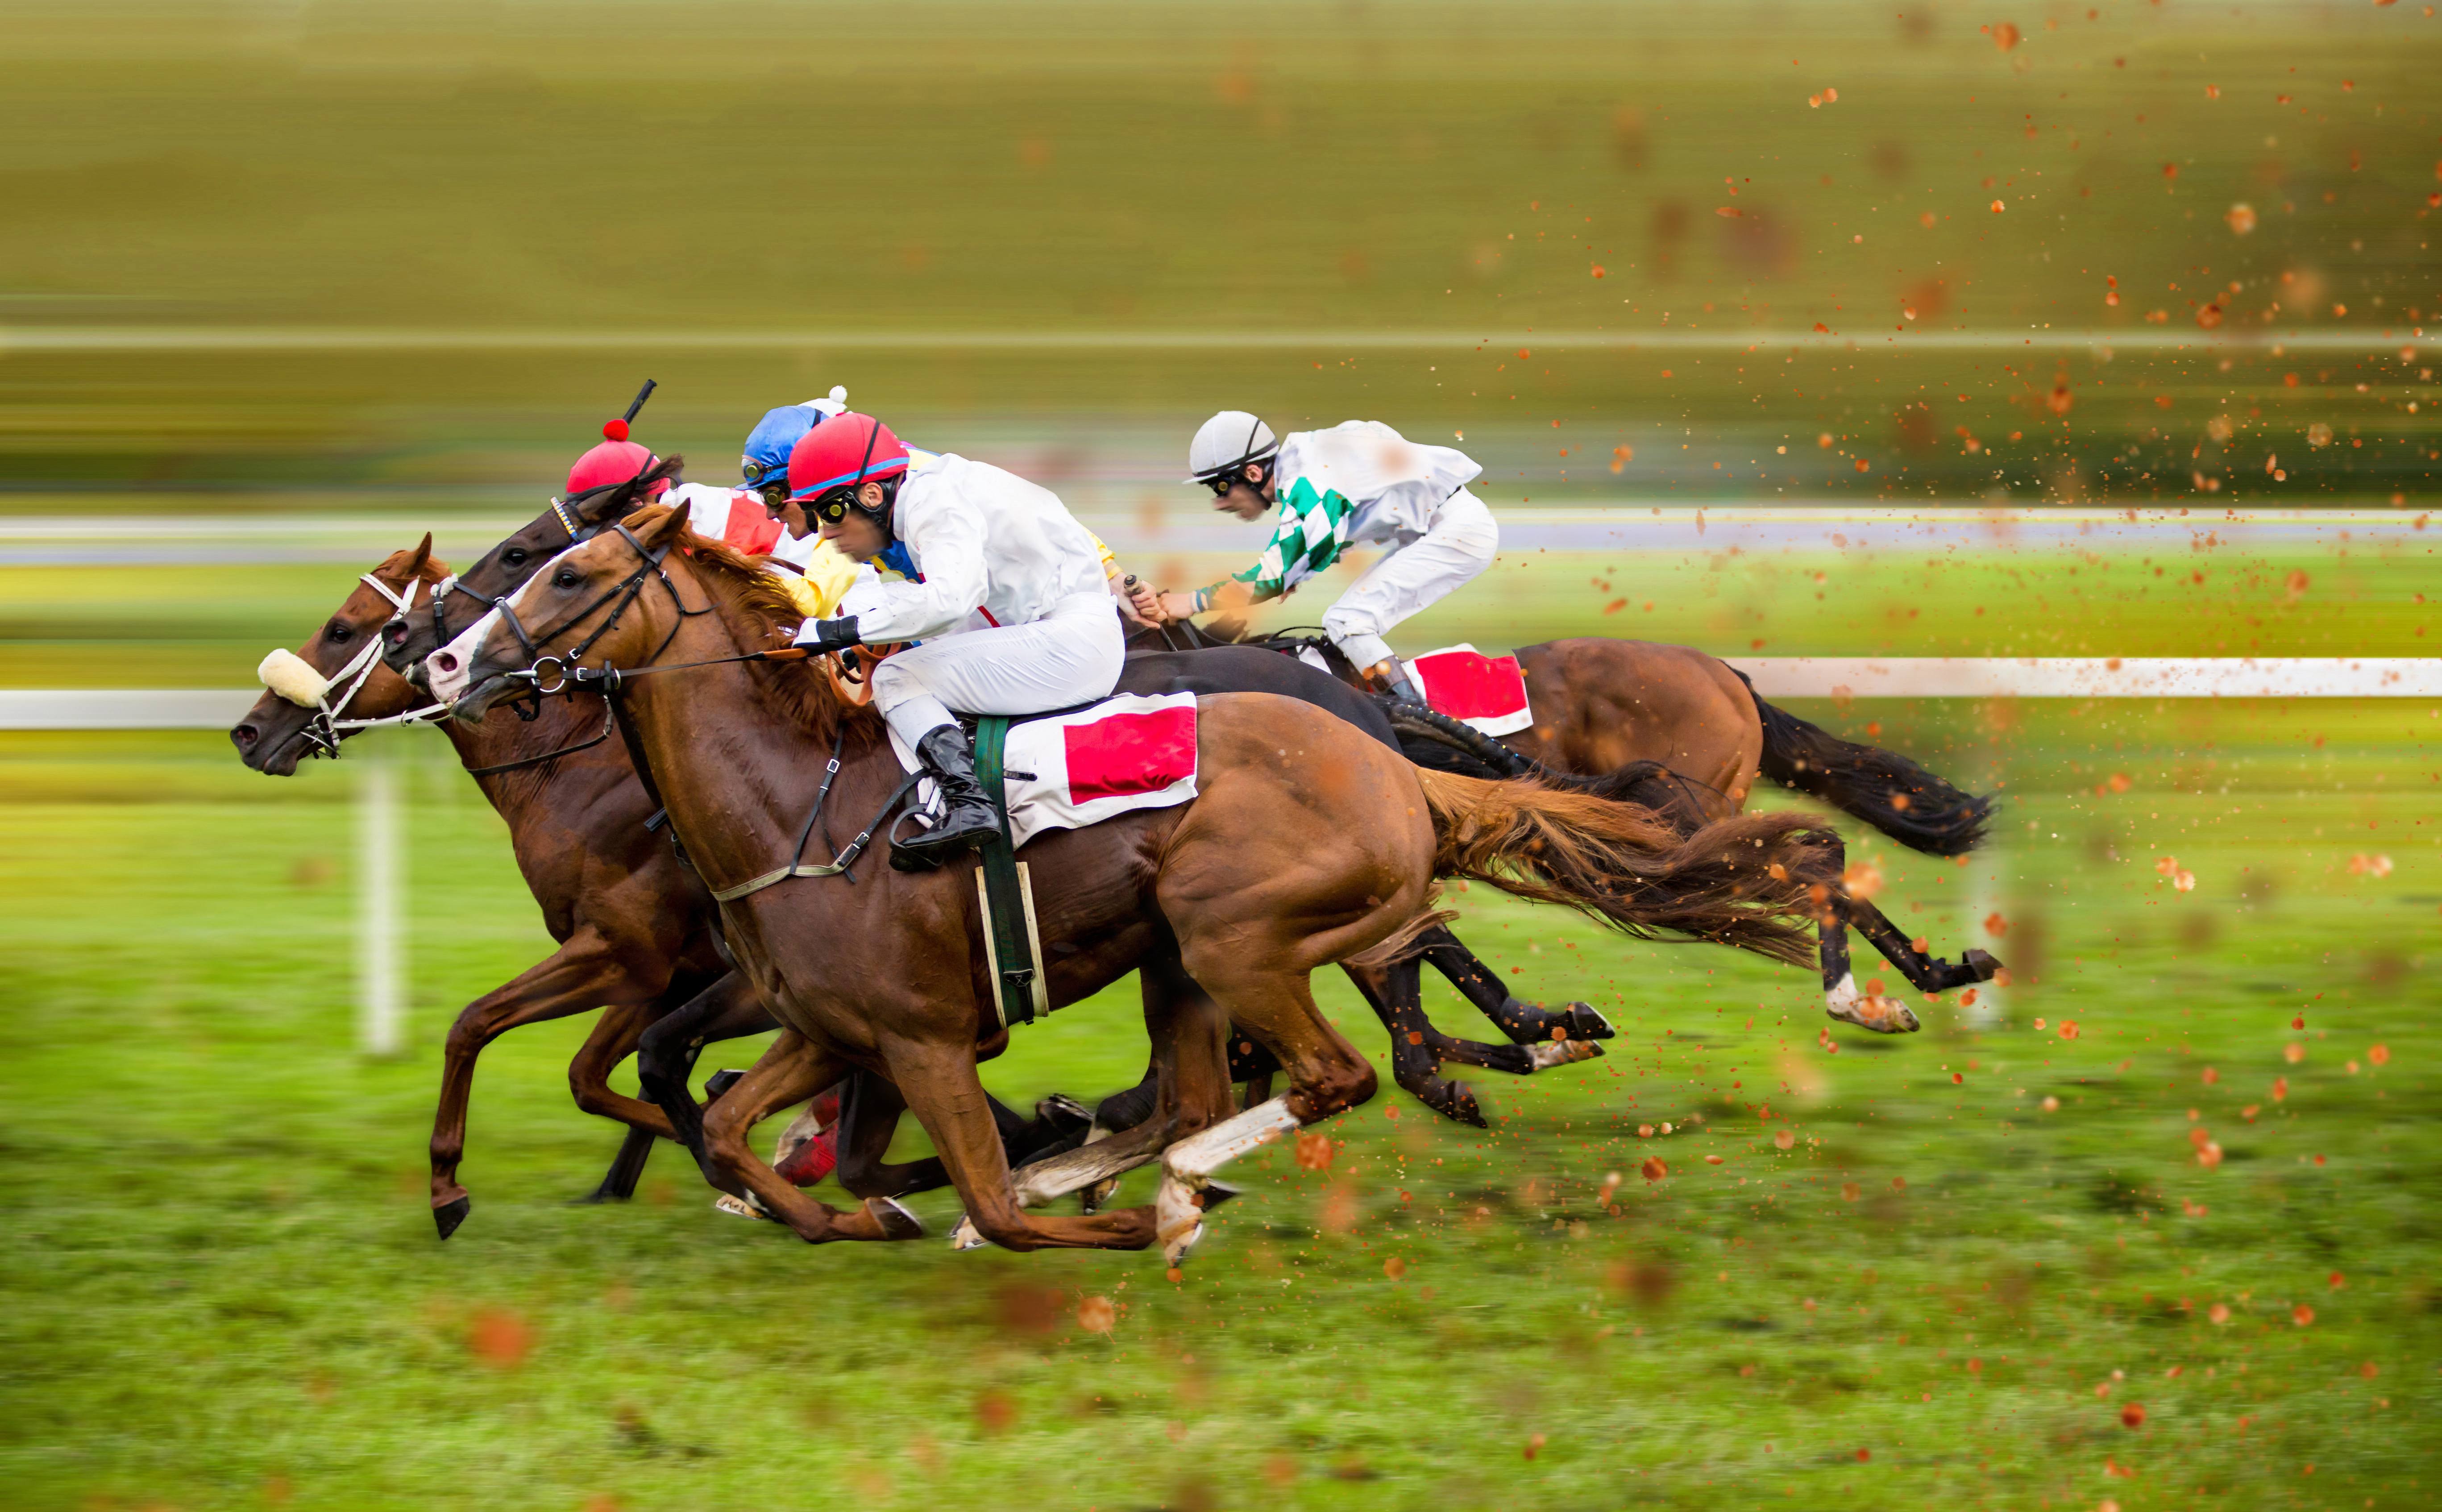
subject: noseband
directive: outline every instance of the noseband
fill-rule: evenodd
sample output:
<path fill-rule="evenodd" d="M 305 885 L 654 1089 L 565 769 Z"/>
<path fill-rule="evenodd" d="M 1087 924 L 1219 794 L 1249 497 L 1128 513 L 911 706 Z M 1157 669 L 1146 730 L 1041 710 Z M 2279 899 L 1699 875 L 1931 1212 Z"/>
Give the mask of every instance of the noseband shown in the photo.
<path fill-rule="evenodd" d="M 658 579 L 669 594 L 680 619 L 636 671 L 650 666 L 678 636 L 686 619 L 711 612 L 712 606 L 689 610 L 663 566 L 670 545 L 649 550 L 624 522 L 610 525 L 642 560 L 640 566 L 621 582 L 547 629 L 529 633 L 505 595 L 493 606 L 531 661 L 528 668 L 504 674 L 512 680 L 527 682 L 538 695 L 555 695 L 574 690 L 573 685 L 600 682 L 606 693 L 615 692 L 623 675 L 621 668 L 590 669 L 577 665 L 590 648 L 617 626 L 651 580 Z M 581 624 L 608 604 L 612 606 L 607 619 L 563 654 L 545 653 L 541 646 Z"/>
<path fill-rule="evenodd" d="M 329 678 L 301 734 L 314 755 L 337 757 L 339 740 L 355 730 L 430 720 L 443 711 L 438 703 L 420 706 L 392 716 L 375 719 L 340 719 L 369 678 L 379 660 L 383 643 L 377 631 L 340 670 Z M 361 574 L 359 579 L 392 603 L 397 614 L 404 617 L 411 608 L 417 583 L 410 581 L 403 594 L 371 574 Z"/>

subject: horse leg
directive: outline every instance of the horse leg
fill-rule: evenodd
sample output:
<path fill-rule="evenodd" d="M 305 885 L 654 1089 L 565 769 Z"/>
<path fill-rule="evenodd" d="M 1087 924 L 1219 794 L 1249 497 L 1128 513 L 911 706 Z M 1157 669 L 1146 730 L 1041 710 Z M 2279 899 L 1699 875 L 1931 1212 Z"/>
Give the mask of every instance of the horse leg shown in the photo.
<path fill-rule="evenodd" d="M 549 956 L 465 1007 L 453 1024 L 446 1041 L 443 1079 L 429 1148 L 431 1206 L 439 1234 L 445 1240 L 456 1231 L 471 1211 L 471 1198 L 456 1177 L 463 1156 L 475 1062 L 487 1044 L 514 1028 L 595 1009 L 629 984 L 629 976 L 597 933 L 582 928 Z"/>
<path fill-rule="evenodd" d="M 1319 1013 L 1304 972 L 1271 965 L 1286 952 L 1253 949 L 1232 930 L 1185 942 L 1185 966 L 1225 1008 L 1231 1021 L 1272 1048 L 1290 1079 L 1292 1090 L 1174 1143 L 1163 1155 L 1164 1175 L 1156 1203 L 1156 1219 L 1165 1256 L 1175 1267 L 1201 1236 L 1207 1189 L 1214 1173 L 1227 1162 L 1294 1131 L 1370 1100 L 1378 1084 L 1372 1066 Z"/>
<path fill-rule="evenodd" d="M 703 1118 L 686 1082 L 702 1047 L 710 1042 L 765 1032 L 778 1026 L 745 975 L 732 971 L 646 1030 L 637 1048 L 637 1068 L 641 1090 L 665 1112 L 673 1131 L 672 1138 L 688 1148 L 708 1181 L 713 1177 L 705 1149 Z"/>
<path fill-rule="evenodd" d="M 967 1211 L 953 1240 L 954 1248 L 969 1248 L 985 1241 L 1023 1252 L 1048 1248 L 1142 1248 L 1153 1243 L 1152 1211 L 1141 1208 L 1087 1216 L 1030 1216 L 1024 1211 L 968 1045 L 891 1039 L 882 1046 L 889 1076 L 930 1137 Z M 1062 1160 L 1127 1143 L 1135 1136 L 1123 1136 L 1053 1159 Z"/>
<path fill-rule="evenodd" d="M 1887 917 L 1867 900 L 1849 897 L 1842 899 L 1843 912 L 1890 963 L 1920 991 L 1932 994 L 1989 980 L 1999 971 L 2000 963 L 1987 952 L 1971 947 L 1957 963 L 1919 951 Z"/>
<path fill-rule="evenodd" d="M 920 1237 L 922 1230 L 913 1215 L 888 1198 L 868 1199 L 862 1211 L 841 1212 L 806 1195 L 754 1155 L 748 1138 L 755 1124 L 770 1114 L 835 1084 L 847 1070 L 845 1064 L 791 1029 L 782 1033 L 744 1076 L 705 1110 L 703 1137 L 713 1184 L 764 1214 L 785 1224 L 810 1244 L 845 1240 L 893 1240 Z"/>
<path fill-rule="evenodd" d="M 1342 963 L 1342 968 L 1390 1033 L 1394 1083 L 1434 1112 L 1465 1125 L 1484 1128 L 1487 1123 L 1471 1086 L 1439 1077 L 1439 1058 L 1428 1041 L 1436 1034 L 1421 1008 L 1421 971 L 1416 960 L 1410 958 L 1387 966 Z M 1508 1047 L 1522 1062 L 1526 1052 Z"/>
<path fill-rule="evenodd" d="M 626 1122 L 629 1127 L 619 1151 L 596 1190 L 576 1201 L 581 1205 L 630 1199 L 657 1138 L 673 1138 L 667 1119 L 657 1107 L 614 1094 L 608 1086 L 608 1072 L 630 1051 L 651 1023 L 666 1012 L 669 993 L 652 1004 L 613 1006 L 603 1012 L 569 1067 L 572 1091 L 579 1110 Z"/>
<path fill-rule="evenodd" d="M 1587 1003 L 1572 1000 L 1557 1011 L 1521 1001 L 1510 994 L 1499 975 L 1467 950 L 1446 926 L 1436 926 L 1415 937 L 1425 957 L 1456 990 L 1496 1024 L 1513 1044 L 1527 1045 L 1561 1039 L 1590 1041 L 1613 1037 L 1616 1029 L 1603 1014 Z"/>
<path fill-rule="evenodd" d="M 884 1162 L 884 1157 L 906 1105 L 897 1087 L 884 1078 L 860 1069 L 848 1077 L 844 1089 L 838 1133 L 838 1178 L 842 1187 L 857 1196 L 893 1198 L 917 1192 L 934 1190 L 950 1184 L 947 1170 L 937 1157 L 891 1165 Z"/>

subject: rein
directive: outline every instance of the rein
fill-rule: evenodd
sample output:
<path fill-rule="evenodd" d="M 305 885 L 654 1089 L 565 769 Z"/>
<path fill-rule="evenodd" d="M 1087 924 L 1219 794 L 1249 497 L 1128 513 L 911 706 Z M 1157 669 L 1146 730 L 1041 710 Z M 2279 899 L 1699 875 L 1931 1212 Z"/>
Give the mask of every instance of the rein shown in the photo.
<path fill-rule="evenodd" d="M 600 693 L 606 703 L 606 729 L 590 746 L 618 729 L 647 795 L 665 814 L 667 811 L 639 738 L 628 722 L 617 720 L 618 700 L 629 678 L 754 662 L 798 662 L 812 655 L 809 647 L 792 646 L 678 664 L 659 664 L 656 660 L 675 640 L 687 619 L 714 612 L 714 604 L 689 610 L 663 566 L 670 546 L 649 549 L 624 522 L 613 527 L 644 562 L 619 584 L 538 636 L 529 636 L 504 599 L 497 608 L 534 664 L 504 677 L 528 683 L 537 696 L 569 696 L 589 688 Z M 871 819 L 827 865 L 809 866 L 801 862 L 841 770 L 847 732 L 843 722 L 822 781 L 788 863 L 731 887 L 711 889 L 716 902 L 733 902 L 790 879 L 843 876 L 853 884 L 851 867 L 870 845 L 875 833 L 925 775 L 920 772 L 904 774 Z M 638 600 L 649 577 L 658 577 L 669 593 L 680 618 L 643 665 L 628 668 L 570 665 L 608 633 Z M 565 654 L 537 654 L 538 645 L 574 628 L 614 598 L 618 601 L 606 620 Z"/>

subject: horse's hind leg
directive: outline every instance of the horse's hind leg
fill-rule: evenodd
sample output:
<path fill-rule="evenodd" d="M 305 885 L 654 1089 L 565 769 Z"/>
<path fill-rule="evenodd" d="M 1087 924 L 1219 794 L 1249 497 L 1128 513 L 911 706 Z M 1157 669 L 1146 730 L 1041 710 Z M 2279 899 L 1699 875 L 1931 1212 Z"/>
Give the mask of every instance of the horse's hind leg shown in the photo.
<path fill-rule="evenodd" d="M 1844 910 L 1850 920 L 1919 991 L 1935 993 L 1989 980 L 2000 970 L 2000 963 L 1987 952 L 1970 947 L 1960 962 L 1953 962 L 1921 952 L 1878 907 L 1862 899 L 1843 898 Z"/>
<path fill-rule="evenodd" d="M 1439 1038 L 1421 1008 L 1421 970 L 1413 957 L 1385 966 L 1344 962 L 1341 966 L 1390 1033 L 1394 1083 L 1434 1112 L 1467 1126 L 1485 1127 L 1487 1122 L 1471 1086 L 1440 1077 L 1437 1050 L 1429 1041 Z M 1534 1069 L 1522 1048 L 1503 1047 L 1523 1065 L 1499 1067 L 1522 1075 Z"/>
<path fill-rule="evenodd" d="M 1559 1038 L 1588 1041 L 1613 1037 L 1616 1031 L 1607 1018 L 1586 1002 L 1573 1001 L 1555 1011 L 1513 997 L 1496 973 L 1470 953 L 1447 926 L 1436 926 L 1415 937 L 1426 959 L 1516 1045 L 1545 1043 Z"/>
<path fill-rule="evenodd" d="M 771 1113 L 810 1097 L 840 1081 L 847 1066 L 793 1030 L 786 1030 L 745 1075 L 704 1111 L 704 1143 L 712 1184 L 787 1226 L 808 1241 L 905 1239 L 920 1236 L 921 1228 L 905 1210 L 887 1198 L 869 1199 L 862 1211 L 843 1213 L 806 1195 L 754 1155 L 747 1139 L 755 1124 Z"/>
<path fill-rule="evenodd" d="M 638 1046 L 637 1067 L 641 1089 L 664 1111 L 674 1132 L 672 1138 L 687 1147 L 708 1180 L 712 1180 L 712 1165 L 704 1150 L 704 1120 L 686 1081 L 703 1044 L 764 1032 L 778 1027 L 746 975 L 733 970 L 647 1030 Z"/>

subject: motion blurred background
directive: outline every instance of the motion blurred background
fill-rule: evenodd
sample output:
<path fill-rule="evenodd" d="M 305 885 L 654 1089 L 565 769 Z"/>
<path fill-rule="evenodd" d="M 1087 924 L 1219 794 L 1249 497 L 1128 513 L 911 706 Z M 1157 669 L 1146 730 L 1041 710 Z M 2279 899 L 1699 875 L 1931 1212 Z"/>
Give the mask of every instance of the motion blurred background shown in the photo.
<path fill-rule="evenodd" d="M 301 644 L 364 569 L 429 528 L 459 562 L 531 514 L 645 377 L 661 383 L 636 436 L 722 482 L 757 414 L 839 385 L 914 441 L 1003 463 L 1058 490 L 1148 577 L 1183 587 L 1241 564 L 1259 541 L 1177 483 L 1188 434 L 1215 408 L 1254 408 L 1281 431 L 1363 416 L 1478 457 L 1508 549 L 1493 574 L 1403 632 L 1401 649 L 1626 633 L 1740 656 L 2432 656 L 2434 220 L 2442 196 L 2433 8 L 2418 4 L 1315 4 L 81 3 L 9 7 L 0 163 L 0 688 L 241 688 L 266 647 Z M 1180 1289 L 1128 1258 L 811 1251 L 707 1211 L 692 1172 L 664 1150 L 635 1210 L 564 1209 L 616 1142 L 560 1090 L 581 1020 L 512 1035 L 483 1062 L 467 1168 L 477 1216 L 444 1248 L 423 1214 L 422 1129 L 447 1018 L 549 948 L 495 820 L 428 732 L 376 736 L 283 783 L 245 773 L 216 733 L 0 732 L 0 997 L 14 1008 L 0 1252 L 0 1501 L 29 1506 L 931 1504 L 1885 1505 L 1968 1495 L 2003 1506 L 2431 1504 L 2437 1191 L 2415 1137 L 2434 1117 L 2435 705 L 2395 701 L 1887 701 L 1792 707 L 2006 796 L 2001 847 L 1970 875 L 1855 842 L 1942 952 L 1987 943 L 2016 974 L 1982 1016 L 1930 1003 L 1919 1040 L 1826 1045 L 1806 977 L 1686 948 L 1625 948 L 1562 919 L 1464 899 L 1472 936 L 1535 995 L 1595 998 L 1624 1032 L 1602 1065 L 1485 1090 L 1499 1134 L 1431 1127 L 1396 1094 L 1342 1121 L 1337 1169 L 1260 1171 Z M 407 774 L 410 1053 L 355 1055 L 349 800 L 374 761 Z M 1142 1047 L 1124 989 L 1033 1032 L 987 1074 L 1012 1099 L 1132 1081 Z M 1656 1123 L 1704 1144 L 1639 1178 Z M 1078 1322 L 1082 1301 L 1128 1303 L 1107 1335 Z"/>

